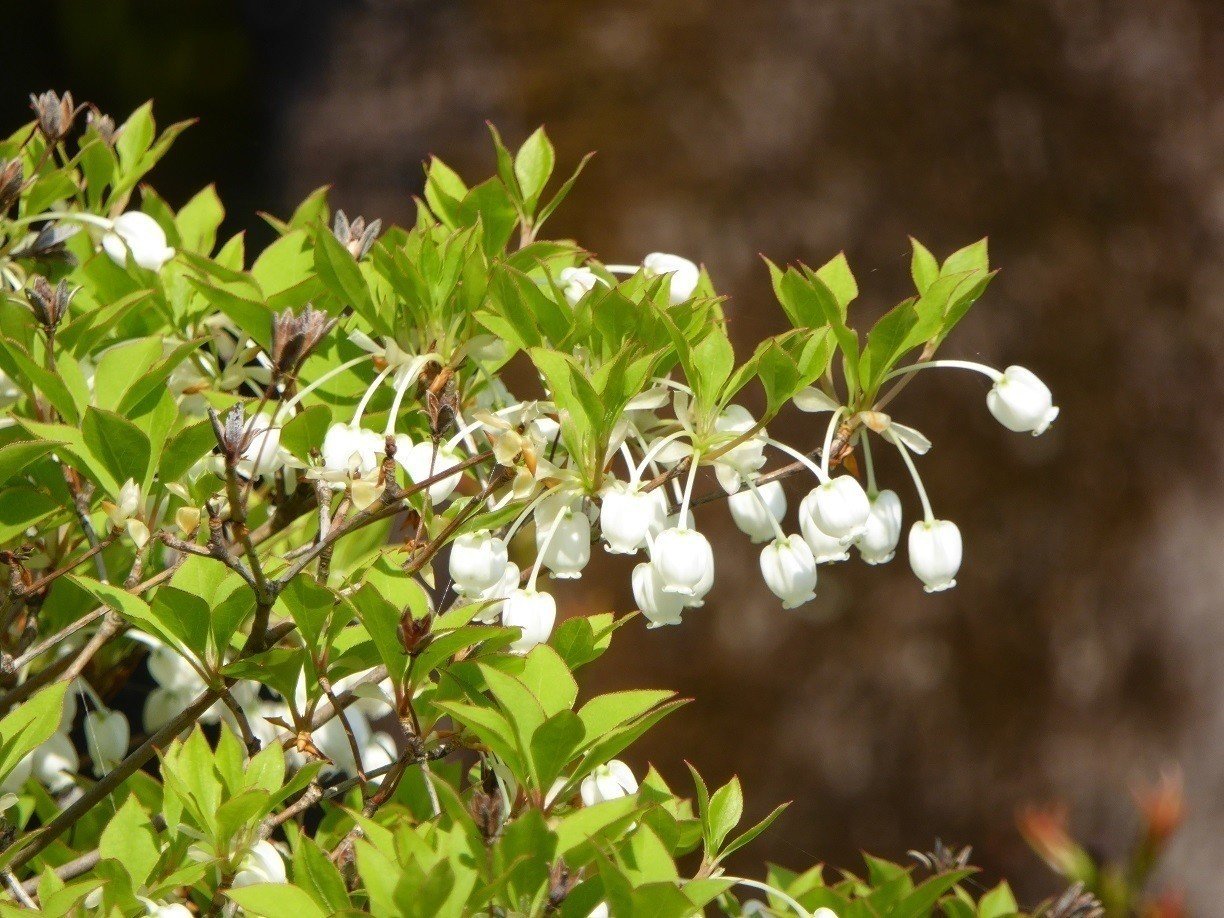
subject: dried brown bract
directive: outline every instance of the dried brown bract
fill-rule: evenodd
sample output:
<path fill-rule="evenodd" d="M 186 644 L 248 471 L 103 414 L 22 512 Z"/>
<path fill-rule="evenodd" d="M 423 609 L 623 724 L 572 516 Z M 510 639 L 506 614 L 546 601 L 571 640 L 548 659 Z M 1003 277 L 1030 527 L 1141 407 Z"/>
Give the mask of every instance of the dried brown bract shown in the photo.
<path fill-rule="evenodd" d="M 308 304 L 300 314 L 288 309 L 274 316 L 271 357 L 278 376 L 293 376 L 308 356 L 334 325 L 334 320 Z"/>
<path fill-rule="evenodd" d="M 368 253 L 381 230 L 381 219 L 375 219 L 367 225 L 363 217 L 359 216 L 350 221 L 343 210 L 337 210 L 333 222 L 333 234 L 340 243 L 345 246 L 355 259 L 359 260 Z"/>
<path fill-rule="evenodd" d="M 36 318 L 46 331 L 53 332 L 67 313 L 72 299 L 79 288 L 71 288 L 66 280 L 62 280 L 53 288 L 48 280 L 40 275 L 35 275 L 27 292 L 27 299 Z"/>
<path fill-rule="evenodd" d="M 53 91 L 46 91 L 39 96 L 31 95 L 31 107 L 35 113 L 38 130 L 50 144 L 58 143 L 70 132 L 80 108 L 76 107 L 71 92 L 65 92 L 61 98 Z"/>

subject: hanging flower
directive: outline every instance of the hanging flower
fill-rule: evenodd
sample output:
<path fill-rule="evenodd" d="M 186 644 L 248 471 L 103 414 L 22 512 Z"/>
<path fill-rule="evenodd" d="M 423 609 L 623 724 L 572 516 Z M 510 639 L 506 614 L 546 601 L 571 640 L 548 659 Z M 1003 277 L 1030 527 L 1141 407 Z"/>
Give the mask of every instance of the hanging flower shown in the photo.
<path fill-rule="evenodd" d="M 644 562 L 635 566 L 631 576 L 631 581 L 634 597 L 639 609 L 649 622 L 648 628 L 654 628 L 666 625 L 677 625 L 681 623 L 681 615 L 686 605 L 684 597 L 675 593 L 666 592 L 656 569 L 652 563 Z"/>
<path fill-rule="evenodd" d="M 521 572 L 519 566 L 513 562 L 508 562 L 498 583 L 477 594 L 474 598 L 482 607 L 480 611 L 472 617 L 474 621 L 485 624 L 495 623 L 504 606 L 504 601 L 519 585 L 521 578 Z"/>
<path fill-rule="evenodd" d="M 760 558 L 760 567 L 767 586 L 780 599 L 786 609 L 795 608 L 815 598 L 815 588 L 817 580 L 817 567 L 812 551 L 800 536 L 793 535 L 782 539 L 777 539 L 763 549 Z"/>
<path fill-rule="evenodd" d="M 122 712 L 102 709 L 89 711 L 84 718 L 84 730 L 88 752 L 92 760 L 93 773 L 98 777 L 102 777 L 119 763 L 126 755 L 130 739 L 130 728 L 127 718 Z"/>
<path fill-rule="evenodd" d="M 607 283 L 590 269 L 585 267 L 566 267 L 559 274 L 559 282 L 566 300 L 572 305 L 577 304 L 583 297 L 597 286 L 602 284 L 606 287 Z"/>
<path fill-rule="evenodd" d="M 699 602 L 712 586 L 714 561 L 711 545 L 704 535 L 695 530 L 684 528 L 673 528 L 664 531 L 656 537 L 651 548 L 651 559 L 666 593 L 676 594 Z"/>
<path fill-rule="evenodd" d="M 593 806 L 599 803 L 622 798 L 637 793 L 640 786 L 630 768 L 622 761 L 613 759 L 603 765 L 597 766 L 580 784 L 580 795 L 585 806 Z"/>
<path fill-rule="evenodd" d="M 669 298 L 672 305 L 677 305 L 691 298 L 700 280 L 700 270 L 694 262 L 677 255 L 656 252 L 646 255 L 642 264 L 644 273 L 649 277 L 669 275 Z"/>
<path fill-rule="evenodd" d="M 102 502 L 109 519 L 113 527 L 126 530 L 138 548 L 142 548 L 148 541 L 149 531 L 145 523 L 137 517 L 141 507 L 142 499 L 141 491 L 134 479 L 129 479 L 122 485 L 116 503 Z"/>
<path fill-rule="evenodd" d="M 403 468 L 414 483 L 424 481 L 443 473 L 464 461 L 464 457 L 453 449 L 443 445 L 437 446 L 431 441 L 424 441 L 411 446 L 406 449 L 399 447 L 398 437 L 395 461 Z M 458 473 L 438 481 L 428 487 L 428 492 L 431 503 L 437 505 L 448 498 L 461 481 L 462 473 Z"/>
<path fill-rule="evenodd" d="M 264 839 L 255 843 L 238 864 L 238 869 L 230 886 L 237 888 L 258 884 L 287 882 L 287 874 L 283 857 L 271 842 Z"/>
<path fill-rule="evenodd" d="M 494 536 L 488 529 L 460 535 L 452 544 L 449 562 L 449 573 L 456 589 L 462 595 L 477 595 L 497 585 L 504 576 L 508 563 L 508 547 L 502 539 Z"/>
<path fill-rule="evenodd" d="M 157 271 L 174 256 L 175 250 L 168 246 L 165 232 L 153 217 L 140 211 L 129 211 L 112 220 L 110 228 L 102 237 L 102 247 L 110 258 L 121 267 L 126 266 L 129 253 L 137 265 L 148 270 Z"/>
<path fill-rule="evenodd" d="M 556 617 L 556 602 L 550 594 L 530 589 L 515 589 L 505 600 L 502 613 L 502 623 L 504 627 L 521 629 L 521 636 L 509 645 L 509 652 L 524 655 L 537 645 L 546 642 L 551 633 Z"/>
<path fill-rule="evenodd" d="M 33 777 L 52 794 L 59 794 L 74 786 L 74 775 L 78 772 L 80 765 L 79 756 L 69 737 L 64 733 L 57 731 L 34 751 L 30 757 Z"/>
<path fill-rule="evenodd" d="M 857 480 L 849 475 L 842 475 L 824 481 L 810 493 L 815 496 L 810 506 L 812 517 L 822 531 L 848 543 L 858 536 L 866 525 L 870 512 L 870 503 L 864 490 Z"/>
<path fill-rule="evenodd" d="M 351 474 L 356 477 L 367 475 L 377 470 L 379 466 L 379 457 L 386 451 L 385 438 L 369 429 L 342 423 L 332 424 L 325 435 L 321 450 L 324 467 L 331 471 Z"/>
<path fill-rule="evenodd" d="M 639 490 L 637 485 L 617 481 L 605 488 L 601 495 L 600 524 L 607 552 L 622 554 L 634 554 L 642 548 L 654 529 L 663 525 L 666 514 L 666 498 L 660 504 L 661 488 L 646 492 Z"/>
<path fill-rule="evenodd" d="M 814 489 L 801 502 L 798 513 L 801 532 L 818 564 L 839 562 L 849 559 L 848 543 L 839 538 L 824 532 L 816 520 L 815 511 L 817 493 Z"/>
<path fill-rule="evenodd" d="M 987 396 L 988 407 L 993 416 L 1005 427 L 1016 432 L 1030 432 L 1034 437 L 1042 434 L 1059 415 L 1059 408 L 1053 405 L 1051 391 L 1038 377 L 1026 368 L 1018 366 L 1009 366 L 995 381 Z"/>
<path fill-rule="evenodd" d="M 893 559 L 902 529 L 902 509 L 899 497 L 894 491 L 885 489 L 871 499 L 871 509 L 866 526 L 856 542 L 861 557 L 866 563 L 874 565 L 885 563 Z"/>
<path fill-rule="evenodd" d="M 956 524 L 950 521 L 933 519 L 915 522 L 910 530 L 908 546 L 911 566 L 914 572 L 924 584 L 925 591 L 929 593 L 948 589 L 956 585 L 955 577 L 962 561 L 962 541 L 960 532 Z"/>
<path fill-rule="evenodd" d="M 785 516 L 787 503 L 784 489 L 779 481 L 771 481 L 757 487 L 755 493 L 750 488 L 744 488 L 728 497 L 728 505 L 733 519 L 738 528 L 750 537 L 753 543 L 763 543 L 773 538 L 775 534 L 773 521 L 780 522 Z"/>
<path fill-rule="evenodd" d="M 559 493 L 550 496 L 541 501 L 535 512 L 536 544 L 543 566 L 548 568 L 555 578 L 566 579 L 578 579 L 590 558 L 591 526 L 589 518 L 579 508 L 577 499 L 573 494 Z"/>

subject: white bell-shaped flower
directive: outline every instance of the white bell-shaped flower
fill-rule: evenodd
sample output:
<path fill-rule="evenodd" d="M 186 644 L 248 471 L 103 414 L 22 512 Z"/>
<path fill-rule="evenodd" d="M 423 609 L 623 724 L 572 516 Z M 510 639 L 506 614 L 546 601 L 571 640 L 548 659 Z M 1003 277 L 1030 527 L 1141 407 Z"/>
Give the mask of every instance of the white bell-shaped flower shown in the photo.
<path fill-rule="evenodd" d="M 464 456 L 442 444 L 436 447 L 431 441 L 424 441 L 405 449 L 397 449 L 396 460 L 405 471 L 413 482 L 421 482 L 442 474 L 464 461 Z M 462 473 L 457 473 L 434 483 L 428 487 L 428 493 L 432 504 L 437 505 L 449 497 L 461 481 Z"/>
<path fill-rule="evenodd" d="M 915 521 L 910 531 L 908 543 L 910 563 L 915 574 L 923 581 L 925 592 L 937 592 L 956 586 L 955 578 L 962 560 L 962 541 L 960 532 L 955 523 L 947 520 Z"/>
<path fill-rule="evenodd" d="M 849 475 L 840 475 L 818 485 L 811 493 L 815 498 L 810 506 L 813 519 L 822 531 L 848 543 L 858 536 L 866 525 L 870 512 L 870 502 L 864 490 L 857 480 Z"/>
<path fill-rule="evenodd" d="M 158 645 L 151 650 L 146 660 L 146 664 L 150 674 L 160 687 L 179 692 L 199 694 L 205 690 L 206 686 L 205 682 L 195 668 L 179 653 L 174 649 L 165 645 Z"/>
<path fill-rule="evenodd" d="M 823 531 L 815 519 L 815 509 L 817 493 L 814 489 L 800 503 L 798 514 L 801 532 L 818 564 L 831 563 L 848 560 L 849 556 L 848 543 Z"/>
<path fill-rule="evenodd" d="M 130 728 L 127 718 L 122 712 L 110 710 L 91 710 L 84 717 L 84 730 L 88 752 L 91 758 L 94 774 L 99 777 L 103 776 L 118 764 L 126 754 L 130 738 Z"/>
<path fill-rule="evenodd" d="M 651 548 L 651 558 L 663 587 L 663 591 L 700 601 L 712 585 L 714 562 L 712 548 L 707 538 L 698 531 L 681 527 L 666 529 L 656 537 Z"/>
<path fill-rule="evenodd" d="M 798 534 L 781 539 L 776 539 L 762 550 L 760 558 L 760 567 L 767 586 L 780 599 L 786 609 L 795 608 L 815 598 L 815 590 L 817 579 L 817 566 L 812 551 L 804 540 Z"/>
<path fill-rule="evenodd" d="M 644 562 L 635 566 L 631 576 L 631 580 L 634 597 L 638 608 L 647 619 L 651 628 L 667 625 L 677 625 L 681 623 L 681 615 L 686 605 L 684 596 L 664 591 L 662 582 L 652 563 Z"/>
<path fill-rule="evenodd" d="M 339 717 L 328 720 L 313 731 L 312 738 L 318 749 L 331 761 L 332 765 L 324 767 L 324 773 L 342 773 L 349 776 L 357 776 L 357 764 L 354 758 L 352 745 Z M 372 731 L 367 717 L 352 705 L 344 713 L 359 751 L 368 744 Z"/>
<path fill-rule="evenodd" d="M 193 918 L 194 914 L 188 907 L 180 903 L 166 903 L 153 901 L 142 897 L 138 897 L 146 907 L 146 918 Z"/>
<path fill-rule="evenodd" d="M 503 611 L 504 601 L 519 585 L 521 580 L 521 572 L 519 566 L 513 562 L 508 562 L 501 578 L 498 583 L 476 595 L 474 599 L 482 605 L 481 611 L 473 616 L 473 621 L 485 624 L 494 624 Z"/>
<path fill-rule="evenodd" d="M 763 543 L 773 538 L 775 534 L 772 520 L 780 522 L 785 516 L 787 504 L 784 489 L 779 481 L 772 481 L 759 486 L 755 494 L 751 488 L 744 488 L 728 497 L 728 505 L 733 519 L 737 527 L 751 538 L 753 543 Z"/>
<path fill-rule="evenodd" d="M 598 285 L 607 283 L 590 269 L 585 267 L 567 267 L 560 272 L 558 280 L 567 301 L 572 305 L 576 304 L 588 293 Z"/>
<path fill-rule="evenodd" d="M 502 539 L 495 536 L 488 529 L 460 535 L 452 544 L 448 571 L 456 589 L 462 596 L 476 595 L 497 585 L 504 576 L 508 562 L 508 547 Z"/>
<path fill-rule="evenodd" d="M 542 563 L 556 579 L 578 579 L 590 558 L 591 526 L 589 518 L 575 506 L 566 506 L 555 516 L 542 525 L 537 508 L 536 534 L 537 550 L 542 555 Z"/>
<path fill-rule="evenodd" d="M 521 628 L 522 635 L 508 646 L 508 651 L 518 654 L 525 654 L 538 645 L 547 641 L 556 619 L 556 602 L 550 594 L 529 589 L 515 589 L 505 600 L 502 612 L 502 623 L 506 628 Z"/>
<path fill-rule="evenodd" d="M 111 227 L 102 237 L 102 247 L 110 258 L 121 267 L 126 266 L 129 251 L 134 262 L 142 268 L 157 271 L 174 256 L 175 250 L 167 244 L 166 234 L 154 218 L 140 211 L 129 211 L 111 221 Z"/>
<path fill-rule="evenodd" d="M 1018 366 L 1009 366 L 996 381 L 987 395 L 987 405 L 994 417 L 1005 427 L 1016 432 L 1030 432 L 1035 436 L 1042 434 L 1059 415 L 1059 408 L 1053 405 L 1051 391 L 1038 377 L 1026 368 Z"/>
<path fill-rule="evenodd" d="M 866 526 L 856 542 L 860 555 L 865 562 L 872 565 L 885 563 L 893 559 L 902 529 L 902 509 L 900 499 L 894 491 L 886 489 L 880 492 L 871 501 L 871 509 Z"/>
<path fill-rule="evenodd" d="M 661 530 L 666 516 L 666 497 L 661 503 L 657 495 L 662 489 L 646 492 L 639 490 L 638 486 L 617 482 L 603 490 L 600 513 L 601 530 L 607 552 L 633 555 L 646 544 L 648 538 L 656 529 Z"/>
<path fill-rule="evenodd" d="M 73 777 L 80 768 L 79 756 L 69 737 L 57 731 L 31 754 L 32 772 L 36 780 L 52 794 L 59 794 L 74 785 Z"/>
<path fill-rule="evenodd" d="M 231 885 L 233 888 L 266 883 L 286 883 L 287 875 L 284 860 L 280 853 L 270 841 L 262 840 L 255 843 L 250 850 L 241 860 Z"/>
<path fill-rule="evenodd" d="M 368 429 L 343 423 L 335 423 L 328 429 L 321 447 L 322 458 L 325 468 L 331 471 L 348 473 L 355 477 L 367 475 L 378 469 L 381 456 L 386 449 L 385 438 Z"/>
<path fill-rule="evenodd" d="M 687 301 L 693 295 L 700 280 L 700 269 L 694 262 L 673 254 L 655 252 L 647 255 L 643 260 L 644 273 L 650 277 L 670 275 L 669 300 L 674 305 Z"/>
<path fill-rule="evenodd" d="M 622 761 L 613 759 L 603 765 L 597 766 L 580 784 L 580 795 L 585 806 L 593 806 L 599 803 L 617 799 L 637 793 L 639 785 L 631 769 Z"/>

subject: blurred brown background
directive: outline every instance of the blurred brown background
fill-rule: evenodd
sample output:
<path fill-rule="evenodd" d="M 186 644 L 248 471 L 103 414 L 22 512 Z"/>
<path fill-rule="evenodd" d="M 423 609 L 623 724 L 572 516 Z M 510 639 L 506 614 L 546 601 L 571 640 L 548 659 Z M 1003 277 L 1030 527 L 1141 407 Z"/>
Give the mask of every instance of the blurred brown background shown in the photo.
<path fill-rule="evenodd" d="M 23 119 L 26 92 L 65 87 L 119 114 L 152 95 L 163 118 L 202 116 L 158 175 L 174 203 L 215 177 L 235 228 L 268 238 L 254 211 L 285 212 L 310 189 L 328 182 L 349 212 L 408 221 L 426 155 L 435 152 L 471 178 L 492 173 L 485 119 L 514 141 L 546 123 L 566 165 L 600 151 L 551 231 L 571 235 L 605 259 L 628 262 L 657 249 L 701 260 L 726 294 L 741 351 L 781 326 L 757 252 L 818 263 L 845 247 L 864 290 L 860 327 L 908 292 L 908 233 L 942 254 L 987 233 L 1002 275 L 945 349 L 946 355 L 1031 366 L 1050 382 L 1064 413 L 1041 440 L 1006 433 L 985 412 L 983 380 L 956 373 L 916 381 L 894 409 L 937 443 L 921 466 L 938 512 L 960 523 L 967 556 L 958 590 L 926 597 L 904 563 L 824 569 L 818 602 L 799 613 L 782 611 L 759 582 L 756 557 L 716 505 L 700 517 L 721 546 L 717 593 L 680 628 L 647 632 L 635 622 L 593 674 L 591 689 L 658 684 L 698 699 L 644 742 L 634 767 L 653 761 L 681 787 L 684 756 L 717 781 L 736 771 L 746 780 L 751 815 L 793 797 L 793 808 L 742 862 L 857 864 L 857 848 L 896 858 L 935 839 L 971 845 L 989 877 L 1013 876 L 1027 903 L 1059 887 L 1019 839 L 1013 815 L 1023 802 L 1069 801 L 1074 830 L 1101 853 L 1121 853 L 1137 826 L 1129 789 L 1175 761 L 1184 769 L 1190 816 L 1163 869 L 1197 915 L 1224 911 L 1224 486 L 1218 475 L 1224 416 L 1224 5 L 1190 0 L 865 0 L 426 2 L 43 3 L 11 8 L 0 107 L 8 125 Z M 628 565 L 600 559 L 579 587 L 562 590 L 571 609 L 629 609 Z M 799 446 L 815 445 L 821 431 L 800 414 L 773 425 Z M 914 508 L 902 467 L 886 463 L 883 474 Z"/>

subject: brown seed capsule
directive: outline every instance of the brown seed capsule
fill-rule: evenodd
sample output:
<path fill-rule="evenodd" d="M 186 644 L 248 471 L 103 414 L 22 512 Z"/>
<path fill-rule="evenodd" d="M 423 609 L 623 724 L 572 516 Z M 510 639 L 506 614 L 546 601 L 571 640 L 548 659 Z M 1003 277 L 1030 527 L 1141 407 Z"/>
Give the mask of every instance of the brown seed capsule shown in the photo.
<path fill-rule="evenodd" d="M 381 219 L 375 219 L 367 225 L 363 217 L 359 216 L 350 221 L 343 210 L 337 210 L 333 222 L 333 234 L 340 243 L 345 246 L 355 259 L 359 260 L 369 252 L 381 229 Z"/>
<path fill-rule="evenodd" d="M 6 212 L 19 198 L 24 179 L 23 166 L 19 159 L 8 161 L 0 160 L 0 214 Z"/>
<path fill-rule="evenodd" d="M 91 105 L 87 114 L 87 126 L 93 129 L 106 144 L 113 146 L 116 139 L 117 131 L 114 120 L 108 115 L 101 112 L 95 107 Z"/>
<path fill-rule="evenodd" d="M 300 315 L 287 308 L 281 313 L 274 316 L 271 357 L 278 374 L 282 376 L 293 375 L 334 324 L 335 320 L 308 304 Z"/>
<path fill-rule="evenodd" d="M 58 143 L 70 132 L 79 109 L 75 107 L 73 98 L 70 92 L 65 92 L 61 98 L 53 91 L 46 91 L 39 96 L 31 95 L 31 107 L 35 113 L 38 129 L 49 143 Z"/>
<path fill-rule="evenodd" d="M 406 609 L 401 617 L 398 632 L 398 636 L 402 647 L 409 656 L 414 656 L 424 650 L 431 640 L 432 617 L 417 618 L 412 615 L 411 611 Z"/>
<path fill-rule="evenodd" d="M 71 301 L 77 290 L 70 288 L 66 280 L 62 280 L 53 289 L 45 277 L 35 275 L 27 292 L 27 299 L 36 318 L 47 331 L 52 331 L 56 328 L 67 313 Z"/>

